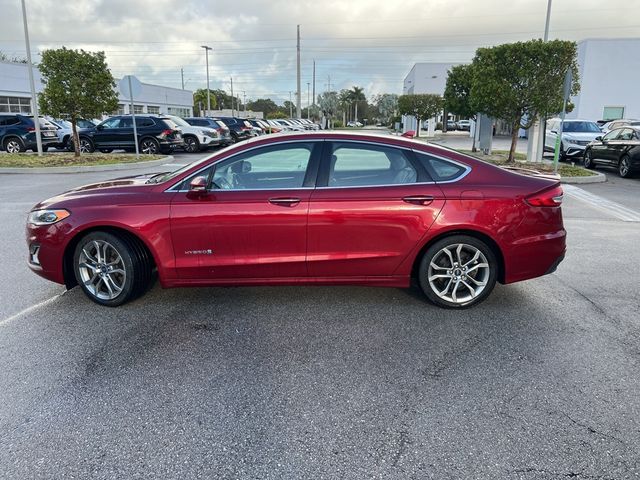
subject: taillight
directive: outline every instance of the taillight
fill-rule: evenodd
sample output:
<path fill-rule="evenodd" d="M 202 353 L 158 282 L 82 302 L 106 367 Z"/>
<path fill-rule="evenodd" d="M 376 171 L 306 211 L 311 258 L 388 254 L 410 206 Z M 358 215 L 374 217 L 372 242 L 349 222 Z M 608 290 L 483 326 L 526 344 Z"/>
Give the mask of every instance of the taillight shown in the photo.
<path fill-rule="evenodd" d="M 169 136 L 173 134 L 174 132 L 174 131 L 170 129 L 167 129 L 162 131 L 162 135 Z"/>
<path fill-rule="evenodd" d="M 27 131 L 29 132 L 33 132 L 35 131 L 35 127 L 27 127 Z"/>
<path fill-rule="evenodd" d="M 560 185 L 546 190 L 536 193 L 525 198 L 525 202 L 531 206 L 540 207 L 556 207 L 561 206 L 563 198 L 563 191 Z"/>

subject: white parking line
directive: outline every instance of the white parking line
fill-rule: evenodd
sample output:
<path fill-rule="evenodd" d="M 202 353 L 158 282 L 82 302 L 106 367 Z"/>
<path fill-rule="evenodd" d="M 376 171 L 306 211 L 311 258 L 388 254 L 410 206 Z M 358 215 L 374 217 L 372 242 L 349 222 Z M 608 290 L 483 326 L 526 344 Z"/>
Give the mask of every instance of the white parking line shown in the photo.
<path fill-rule="evenodd" d="M 620 204 L 591 193 L 573 185 L 563 184 L 562 188 L 567 195 L 584 202 L 588 204 L 592 207 L 598 210 L 613 216 L 625 222 L 640 222 L 640 212 L 635 211 Z"/>
<path fill-rule="evenodd" d="M 51 303 L 66 293 L 64 291 L 63 293 L 56 295 L 53 297 L 31 306 L 24 309 L 19 312 L 4 319 L 0 321 L 0 327 L 3 327 L 7 325 L 11 322 L 26 314 L 39 308 L 47 305 Z"/>

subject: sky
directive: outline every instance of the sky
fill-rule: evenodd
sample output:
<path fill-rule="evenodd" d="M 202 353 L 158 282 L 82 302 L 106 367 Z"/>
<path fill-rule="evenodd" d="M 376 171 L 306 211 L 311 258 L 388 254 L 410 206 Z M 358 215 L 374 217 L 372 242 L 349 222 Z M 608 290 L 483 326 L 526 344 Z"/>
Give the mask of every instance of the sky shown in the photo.
<path fill-rule="evenodd" d="M 209 55 L 210 87 L 230 91 L 230 80 L 233 76 L 234 94 L 247 99 L 271 98 L 282 104 L 296 88 L 296 26 L 300 24 L 302 104 L 306 104 L 308 87 L 313 88 L 313 60 L 316 64 L 316 92 L 359 86 L 364 87 L 367 96 L 383 93 L 402 93 L 402 80 L 416 62 L 469 62 L 478 47 L 543 37 L 548 0 L 341 0 L 232 0 L 26 0 L 32 55 L 36 63 L 42 50 L 63 46 L 105 52 L 114 77 L 132 74 L 145 82 L 181 88 L 181 68 L 184 73 L 185 89 L 206 88 L 205 44 L 213 48 Z M 580 40 L 592 38 L 640 37 L 640 0 L 552 0 L 550 39 Z M 26 56 L 20 0 L 0 0 L 0 50 L 9 55 Z"/>

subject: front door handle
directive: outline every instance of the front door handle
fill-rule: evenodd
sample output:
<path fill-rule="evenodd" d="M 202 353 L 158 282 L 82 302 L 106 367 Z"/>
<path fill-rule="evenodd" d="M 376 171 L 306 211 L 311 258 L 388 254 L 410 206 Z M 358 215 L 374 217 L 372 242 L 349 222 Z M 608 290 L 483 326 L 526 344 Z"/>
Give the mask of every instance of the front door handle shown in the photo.
<path fill-rule="evenodd" d="M 269 201 L 272 204 L 280 206 L 292 207 L 297 205 L 299 204 L 301 200 L 300 198 L 290 197 L 278 197 L 276 198 L 270 198 Z"/>
<path fill-rule="evenodd" d="M 412 196 L 408 196 L 401 198 L 404 202 L 413 204 L 418 205 L 428 205 L 432 203 L 435 197 L 428 195 L 414 195 Z"/>

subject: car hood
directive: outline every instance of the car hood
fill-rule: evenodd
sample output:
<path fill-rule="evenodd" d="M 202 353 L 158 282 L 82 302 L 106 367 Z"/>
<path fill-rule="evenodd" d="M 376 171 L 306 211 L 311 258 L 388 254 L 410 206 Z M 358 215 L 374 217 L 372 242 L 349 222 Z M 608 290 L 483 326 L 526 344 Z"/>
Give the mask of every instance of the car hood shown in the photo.
<path fill-rule="evenodd" d="M 141 186 L 147 186 L 151 188 L 155 185 L 145 183 L 157 173 L 139 175 L 119 178 L 106 181 L 89 184 L 78 187 L 65 192 L 45 200 L 37 204 L 33 209 L 37 209 L 48 208 L 55 205 L 62 207 L 70 203 L 74 203 L 79 200 L 85 200 L 89 197 L 95 197 L 101 195 L 111 195 L 121 193 L 128 193 L 139 192 Z"/>
<path fill-rule="evenodd" d="M 603 135 L 602 132 L 563 132 L 563 140 L 579 140 L 588 141 L 595 140 L 596 137 Z"/>

